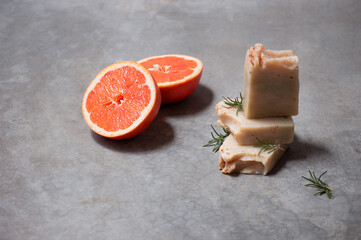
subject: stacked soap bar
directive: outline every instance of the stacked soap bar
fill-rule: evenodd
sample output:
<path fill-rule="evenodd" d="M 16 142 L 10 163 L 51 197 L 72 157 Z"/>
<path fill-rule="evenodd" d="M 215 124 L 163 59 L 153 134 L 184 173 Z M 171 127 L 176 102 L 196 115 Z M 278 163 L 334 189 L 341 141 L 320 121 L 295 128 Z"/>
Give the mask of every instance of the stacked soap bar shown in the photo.
<path fill-rule="evenodd" d="M 248 174 L 261 174 L 265 175 L 271 171 L 274 166 L 281 157 L 286 149 L 288 148 L 289 144 L 281 144 L 280 148 L 270 153 L 263 151 L 259 154 L 260 149 L 252 146 L 246 145 L 241 145 L 234 139 L 233 135 L 229 135 L 226 139 L 221 147 L 220 151 L 219 162 L 219 166 L 222 170 L 222 173 L 232 173 L 236 172 Z"/>
<path fill-rule="evenodd" d="M 298 94 L 299 90 L 298 69 L 298 58 L 291 50 L 280 51 L 266 50 L 262 44 L 257 44 L 247 51 L 245 63 L 243 111 L 239 111 L 235 108 L 230 108 L 222 101 L 216 105 L 216 111 L 219 119 L 217 123 L 221 127 L 226 129 L 231 132 L 220 148 L 219 165 L 223 173 L 232 173 L 237 172 L 251 174 L 261 174 L 265 175 L 270 172 L 275 164 L 282 156 L 288 147 L 292 143 L 294 136 L 294 123 L 291 116 L 298 114 Z M 277 149 L 273 151 L 265 147 L 264 151 L 260 151 L 261 147 L 254 146 L 260 144 L 260 142 L 268 144 L 277 144 Z"/>
<path fill-rule="evenodd" d="M 245 113 L 241 110 L 237 115 L 237 110 L 234 108 L 227 108 L 227 107 L 222 100 L 216 106 L 216 112 L 219 119 L 217 123 L 221 127 L 226 129 L 230 131 L 237 142 L 241 145 L 254 145 L 259 144 L 256 138 L 262 139 L 263 142 L 274 143 L 277 141 L 280 143 L 289 144 L 293 141 L 294 133 L 294 123 L 292 117 L 270 117 L 253 119 L 249 119 L 245 117 Z"/>
<path fill-rule="evenodd" d="M 298 64 L 298 57 L 294 55 L 293 51 L 289 50 L 280 51 L 266 50 L 262 44 L 257 44 L 247 51 L 244 70 L 244 111 L 247 118 L 255 118 L 275 116 L 293 116 L 298 114 L 298 97 L 299 93 Z"/>

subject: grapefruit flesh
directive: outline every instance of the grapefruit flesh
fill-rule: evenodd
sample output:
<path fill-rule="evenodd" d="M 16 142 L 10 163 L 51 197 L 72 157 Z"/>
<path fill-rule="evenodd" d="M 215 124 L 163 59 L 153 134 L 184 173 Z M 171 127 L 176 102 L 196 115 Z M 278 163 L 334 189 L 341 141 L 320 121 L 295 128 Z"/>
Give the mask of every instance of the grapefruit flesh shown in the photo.
<path fill-rule="evenodd" d="M 139 64 L 130 61 L 113 64 L 107 67 L 100 72 L 90 84 L 84 95 L 82 107 L 84 118 L 91 129 L 98 134 L 108 138 L 119 139 L 124 139 L 133 137 L 144 131 L 154 119 L 158 112 L 160 107 L 161 99 L 159 88 L 147 70 Z"/>
<path fill-rule="evenodd" d="M 171 103 L 180 101 L 184 99 L 194 92 L 199 84 L 203 68 L 202 62 L 198 59 L 191 56 L 171 54 L 172 55 L 163 55 L 146 58 L 138 61 L 138 62 L 147 69 L 156 81 L 161 92 L 162 99 L 162 103 Z"/>

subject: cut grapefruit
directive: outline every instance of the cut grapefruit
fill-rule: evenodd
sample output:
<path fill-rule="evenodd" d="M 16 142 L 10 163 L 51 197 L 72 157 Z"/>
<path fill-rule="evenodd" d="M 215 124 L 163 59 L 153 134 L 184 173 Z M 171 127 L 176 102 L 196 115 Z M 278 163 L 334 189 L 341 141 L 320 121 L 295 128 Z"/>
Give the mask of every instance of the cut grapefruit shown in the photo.
<path fill-rule="evenodd" d="M 86 122 L 91 129 L 98 134 L 108 138 L 117 139 L 125 139 L 133 137 L 144 131 L 154 119 L 159 110 L 161 102 L 161 97 L 159 89 L 156 83 L 148 71 L 138 63 L 129 61 L 115 63 L 109 66 L 104 69 L 96 76 L 87 89 L 83 97 L 82 108 L 83 114 Z"/>
<path fill-rule="evenodd" d="M 161 92 L 162 99 L 162 103 L 169 103 L 181 101 L 187 97 L 195 91 L 199 83 L 201 77 L 203 66 L 202 62 L 198 59 L 194 57 L 183 55 L 179 55 L 174 54 L 170 55 L 166 55 L 154 56 L 137 61 L 148 70 L 154 79 L 157 83 Z"/>

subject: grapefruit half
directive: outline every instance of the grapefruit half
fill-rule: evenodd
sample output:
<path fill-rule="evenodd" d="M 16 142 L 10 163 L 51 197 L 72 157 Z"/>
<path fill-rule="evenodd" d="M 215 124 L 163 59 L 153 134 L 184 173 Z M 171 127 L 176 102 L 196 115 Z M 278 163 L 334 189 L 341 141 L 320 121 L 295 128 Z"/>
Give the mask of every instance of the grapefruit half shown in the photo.
<path fill-rule="evenodd" d="M 199 83 L 202 74 L 203 66 L 202 62 L 197 58 L 190 56 L 174 54 L 162 55 L 147 58 L 137 61 L 148 70 L 158 84 L 162 98 L 162 103 L 171 103 L 183 100 L 195 91 Z"/>
<path fill-rule="evenodd" d="M 91 129 L 98 134 L 105 137 L 115 139 L 125 139 L 133 137 L 139 134 L 145 130 L 155 118 L 159 110 L 161 102 L 161 97 L 159 89 L 156 83 L 148 71 L 138 63 L 129 61 L 112 64 L 101 71 L 90 84 L 84 95 L 82 103 L 82 111 L 86 122 Z"/>

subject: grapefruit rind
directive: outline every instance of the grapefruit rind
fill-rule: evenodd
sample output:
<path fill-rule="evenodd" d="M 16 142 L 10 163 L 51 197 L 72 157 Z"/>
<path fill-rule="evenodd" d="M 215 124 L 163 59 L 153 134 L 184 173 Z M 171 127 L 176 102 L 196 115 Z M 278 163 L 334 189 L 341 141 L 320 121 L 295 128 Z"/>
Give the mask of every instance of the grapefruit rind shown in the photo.
<path fill-rule="evenodd" d="M 147 128 L 149 124 L 153 121 L 159 110 L 161 101 L 160 91 L 156 83 L 146 68 L 135 62 L 129 61 L 125 61 L 121 62 L 115 63 L 105 68 L 96 76 L 87 89 L 84 95 L 82 103 L 82 109 L 85 121 L 92 130 L 100 135 L 110 138 L 119 139 L 123 139 L 132 137 L 138 134 Z M 134 67 L 137 70 L 141 72 L 144 76 L 146 80 L 144 84 L 145 85 L 149 86 L 151 93 L 150 101 L 146 107 L 142 110 L 140 116 L 127 128 L 112 132 L 107 131 L 99 126 L 95 123 L 90 120 L 90 114 L 86 108 L 86 103 L 89 94 L 100 81 L 104 75 L 108 72 L 126 66 Z M 143 124 L 142 129 L 136 128 Z M 155 111 L 153 110 L 155 107 Z"/>

